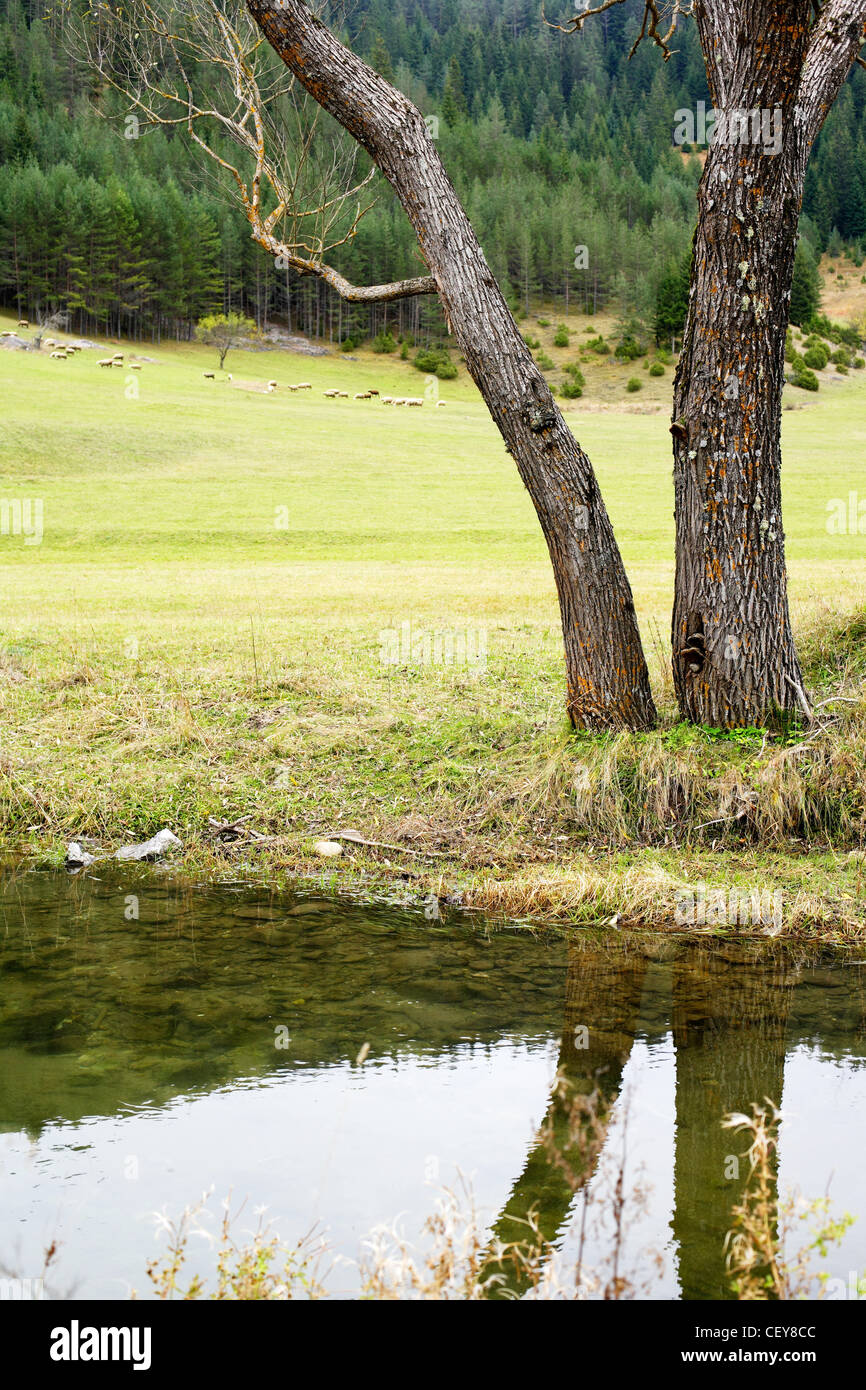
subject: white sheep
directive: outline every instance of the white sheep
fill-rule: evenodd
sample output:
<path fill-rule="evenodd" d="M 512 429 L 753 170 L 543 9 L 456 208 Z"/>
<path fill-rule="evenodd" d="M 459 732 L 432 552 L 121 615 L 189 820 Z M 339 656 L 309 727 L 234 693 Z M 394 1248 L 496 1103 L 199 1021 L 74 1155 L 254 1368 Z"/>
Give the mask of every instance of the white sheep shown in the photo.
<path fill-rule="evenodd" d="M 67 353 L 61 350 L 55 350 L 57 351 L 52 351 L 50 355 L 51 359 L 63 360 L 67 360 Z"/>
<path fill-rule="evenodd" d="M 312 388 L 311 383 L 300 383 L 296 386 L 298 390 L 311 390 Z"/>
<path fill-rule="evenodd" d="M 100 367 L 106 367 L 111 368 L 114 364 L 113 359 L 108 358 L 106 359 L 102 359 L 97 362 Z"/>

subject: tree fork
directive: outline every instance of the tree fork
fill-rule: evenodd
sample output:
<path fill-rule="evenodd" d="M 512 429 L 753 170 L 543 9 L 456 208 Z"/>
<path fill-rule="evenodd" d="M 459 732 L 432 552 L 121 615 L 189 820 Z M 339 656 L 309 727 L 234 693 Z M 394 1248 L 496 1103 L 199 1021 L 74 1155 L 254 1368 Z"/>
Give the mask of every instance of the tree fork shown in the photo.
<path fill-rule="evenodd" d="M 591 463 L 570 432 L 515 323 L 417 108 L 337 39 L 300 0 L 247 0 L 248 11 L 283 61 L 313 98 L 361 144 L 392 186 L 412 224 L 452 332 L 533 501 L 551 557 L 559 598 L 565 647 L 568 714 L 576 728 L 650 728 L 656 716 L 630 587 Z"/>

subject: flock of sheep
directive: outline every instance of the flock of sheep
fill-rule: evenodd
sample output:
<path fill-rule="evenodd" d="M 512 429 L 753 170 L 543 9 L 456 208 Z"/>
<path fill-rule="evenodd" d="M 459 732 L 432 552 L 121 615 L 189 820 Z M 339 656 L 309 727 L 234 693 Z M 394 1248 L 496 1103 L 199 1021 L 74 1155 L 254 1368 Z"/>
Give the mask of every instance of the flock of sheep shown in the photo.
<path fill-rule="evenodd" d="M 420 407 L 424 405 L 424 398 L 401 398 L 381 394 L 378 389 L 371 388 L 363 392 L 356 392 L 352 398 L 357 401 L 377 398 L 385 405 Z M 349 392 L 334 387 L 321 393 L 328 399 L 349 399 Z M 304 382 L 288 384 L 288 390 L 294 392 L 314 389 L 311 383 Z M 275 379 L 267 382 L 267 393 L 274 393 L 278 388 L 279 384 Z M 203 378 L 210 380 L 216 380 L 216 372 L 203 372 Z M 439 407 L 446 405 L 445 401 L 440 400 L 435 403 Z M 232 382 L 232 375 L 228 373 L 226 380 Z"/>
<path fill-rule="evenodd" d="M 352 398 L 357 401 L 378 398 L 383 405 L 413 407 L 422 407 L 425 403 L 423 398 L 397 397 L 382 394 L 376 389 L 371 388 L 366 391 L 356 392 Z M 68 343 L 62 345 L 52 338 L 45 338 L 41 345 L 46 349 L 51 349 L 50 358 L 58 360 L 65 360 L 82 349 L 77 345 Z M 118 352 L 109 357 L 98 359 L 98 366 L 102 368 L 124 367 L 124 353 Z M 328 399 L 349 399 L 349 392 L 332 387 L 321 394 Z M 288 390 L 292 392 L 312 390 L 312 384 L 307 382 L 288 384 Z M 278 381 L 270 380 L 267 384 L 268 394 L 278 390 Z M 127 365 L 131 371 L 140 371 L 143 364 L 130 361 Z M 216 372 L 203 372 L 204 379 L 216 381 Z M 29 320 L 18 320 L 18 329 L 29 328 Z M 438 399 L 435 406 L 442 407 L 447 403 Z M 229 383 L 234 379 L 230 372 L 225 378 Z M 1 337 L 15 336 L 7 331 Z"/>

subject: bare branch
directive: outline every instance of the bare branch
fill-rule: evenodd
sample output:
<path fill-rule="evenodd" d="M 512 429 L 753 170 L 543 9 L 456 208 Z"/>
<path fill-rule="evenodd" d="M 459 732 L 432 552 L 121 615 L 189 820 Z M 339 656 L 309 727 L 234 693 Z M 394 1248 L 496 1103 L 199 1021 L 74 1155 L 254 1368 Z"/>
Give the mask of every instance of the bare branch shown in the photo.
<path fill-rule="evenodd" d="M 648 38 L 661 49 L 666 62 L 672 55 L 673 51 L 669 45 L 676 32 L 680 17 L 690 15 L 693 11 L 691 0 L 670 0 L 666 3 L 655 0 L 645 0 L 645 8 L 641 29 L 628 57 L 633 56 L 643 39 Z M 547 21 L 542 4 L 542 14 L 549 27 L 571 34 L 580 32 L 587 19 L 601 14 L 617 5 L 622 4 L 626 0 L 603 0 L 599 5 L 588 4 L 586 9 L 570 19 L 563 25 Z"/>
<path fill-rule="evenodd" d="M 437 292 L 430 277 L 415 277 L 379 286 L 357 287 L 326 262 L 327 255 L 355 238 L 360 222 L 376 201 L 362 197 L 378 173 L 373 165 L 363 177 L 356 176 L 357 148 L 340 133 L 324 134 L 322 108 L 304 93 L 279 62 L 244 8 L 238 4 L 231 14 L 215 0 L 193 0 L 181 6 L 173 0 L 131 0 L 121 9 L 101 1 L 77 24 L 76 49 L 111 88 L 123 95 L 146 124 L 180 128 L 229 179 L 258 245 L 280 259 L 281 266 L 321 278 L 347 299 L 369 302 Z M 228 158 L 228 144 L 240 150 L 241 159 Z"/>

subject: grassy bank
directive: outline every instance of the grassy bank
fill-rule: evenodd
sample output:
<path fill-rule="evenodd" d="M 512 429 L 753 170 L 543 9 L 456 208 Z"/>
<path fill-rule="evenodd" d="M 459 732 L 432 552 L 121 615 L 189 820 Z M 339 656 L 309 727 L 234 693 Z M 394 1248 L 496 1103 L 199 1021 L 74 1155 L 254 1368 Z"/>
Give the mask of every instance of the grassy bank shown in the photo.
<path fill-rule="evenodd" d="M 68 840 L 88 835 L 107 849 L 170 825 L 185 843 L 184 871 L 274 880 L 302 875 L 327 888 L 421 898 L 434 893 L 513 914 L 573 921 L 638 920 L 669 925 L 684 885 L 781 892 L 785 931 L 866 936 L 866 788 L 864 536 L 827 532 L 828 504 L 865 485 L 866 374 L 852 373 L 785 414 L 785 502 L 794 614 L 823 728 L 779 736 L 694 730 L 676 723 L 667 673 L 673 537 L 666 380 L 649 379 L 641 414 L 613 387 L 608 409 L 588 367 L 587 399 L 568 404 L 573 427 L 595 461 L 629 571 L 664 718 L 656 733 L 603 739 L 571 735 L 563 724 L 561 643 L 552 575 L 532 507 L 466 374 L 435 386 L 447 407 L 392 411 L 376 402 L 325 401 L 329 386 L 423 395 L 426 381 L 410 365 L 364 353 L 308 359 L 277 352 L 229 357 L 234 382 L 205 382 L 212 356 L 202 349 L 159 347 L 139 375 L 97 369 L 95 351 L 63 364 L 24 353 L 0 353 L 5 412 L 0 497 L 41 499 L 45 525 L 40 545 L 0 535 L 0 817 L 3 845 L 57 863 Z M 390 849 L 344 843 L 338 859 L 319 859 L 314 842 L 349 829 Z M 213 825 L 243 818 L 242 835 L 222 841 Z M 296 380 L 312 381 L 313 392 L 288 393 Z"/>

